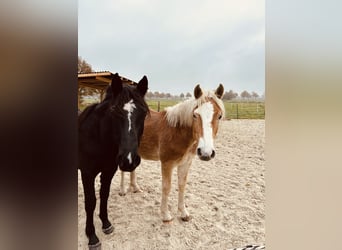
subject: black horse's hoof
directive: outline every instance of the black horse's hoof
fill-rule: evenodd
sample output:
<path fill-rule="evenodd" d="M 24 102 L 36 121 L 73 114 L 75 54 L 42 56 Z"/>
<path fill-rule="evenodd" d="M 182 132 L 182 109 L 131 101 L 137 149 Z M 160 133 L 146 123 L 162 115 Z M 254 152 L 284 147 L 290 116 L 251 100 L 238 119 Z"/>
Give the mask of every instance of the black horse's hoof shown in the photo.
<path fill-rule="evenodd" d="M 97 234 L 93 234 L 90 236 L 88 236 L 89 241 L 88 244 L 89 250 L 101 250 L 101 244 L 97 236 L 95 235 Z"/>
<path fill-rule="evenodd" d="M 105 234 L 109 234 L 113 232 L 114 228 L 112 225 L 110 225 L 106 228 L 102 228 L 102 230 Z"/>
<path fill-rule="evenodd" d="M 88 244 L 89 250 L 101 250 L 101 244 L 102 243 L 98 242 L 94 244 Z"/>

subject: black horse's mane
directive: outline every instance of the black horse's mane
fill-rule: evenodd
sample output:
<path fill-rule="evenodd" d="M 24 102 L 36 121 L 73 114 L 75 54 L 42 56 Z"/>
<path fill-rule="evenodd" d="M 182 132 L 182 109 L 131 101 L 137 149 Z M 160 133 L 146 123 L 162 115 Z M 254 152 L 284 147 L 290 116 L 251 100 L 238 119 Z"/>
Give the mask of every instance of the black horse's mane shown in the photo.
<path fill-rule="evenodd" d="M 96 103 L 94 104 L 93 104 L 84 109 L 78 116 L 78 124 L 80 125 L 88 116 L 96 107 L 98 104 Z"/>
<path fill-rule="evenodd" d="M 113 94 L 111 85 L 107 87 L 106 92 L 106 94 L 104 100 L 96 106 L 96 110 L 104 111 L 109 109 L 111 113 L 120 116 L 125 116 L 126 114 L 122 107 L 132 99 L 134 100 L 134 104 L 135 104 L 137 108 L 141 109 L 146 112 L 149 112 L 149 108 L 142 95 L 136 90 L 136 86 L 129 85 L 127 84 L 123 84 L 123 87 L 121 93 L 119 94 L 120 98 L 115 98 L 113 101 Z"/>
<path fill-rule="evenodd" d="M 135 90 L 136 86 L 126 85 L 128 84 L 123 84 L 123 88 L 119 96 L 121 97 L 113 99 L 113 95 L 111 86 L 109 85 L 106 90 L 106 94 L 104 100 L 99 103 L 95 103 L 87 107 L 84 111 L 79 114 L 78 120 L 79 124 L 88 117 L 88 115 L 94 111 L 104 112 L 109 111 L 109 113 L 114 114 L 120 116 L 125 116 L 126 114 L 122 107 L 133 98 L 135 106 L 145 111 L 149 116 L 149 108 L 143 97 L 139 92 Z"/>

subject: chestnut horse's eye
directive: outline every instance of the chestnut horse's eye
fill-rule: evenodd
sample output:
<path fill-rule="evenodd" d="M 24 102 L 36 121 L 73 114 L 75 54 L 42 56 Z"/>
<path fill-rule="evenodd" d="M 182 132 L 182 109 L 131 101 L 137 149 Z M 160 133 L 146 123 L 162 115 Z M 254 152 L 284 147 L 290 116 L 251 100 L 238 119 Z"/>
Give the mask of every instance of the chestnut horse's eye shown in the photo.
<path fill-rule="evenodd" d="M 219 115 L 218 119 L 220 120 L 222 117 L 222 115 Z"/>

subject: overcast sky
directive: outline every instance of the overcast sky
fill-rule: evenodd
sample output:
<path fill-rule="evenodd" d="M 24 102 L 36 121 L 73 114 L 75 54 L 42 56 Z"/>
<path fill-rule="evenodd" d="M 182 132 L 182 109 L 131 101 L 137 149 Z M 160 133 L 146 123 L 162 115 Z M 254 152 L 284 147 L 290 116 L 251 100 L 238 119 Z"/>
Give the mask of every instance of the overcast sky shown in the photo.
<path fill-rule="evenodd" d="M 245 90 L 263 95 L 265 87 L 265 9 L 264 0 L 175 0 L 171 1 L 161 0 L 105 0 L 99 1 L 83 0 L 78 2 L 79 6 L 78 19 L 78 55 L 90 63 L 95 71 L 101 71 L 108 70 L 138 82 L 143 75 L 147 75 L 149 82 L 149 90 L 175 94 L 193 92 L 194 86 L 199 82 L 204 89 L 214 89 L 222 82 L 226 91 L 231 90 L 240 93 Z"/>

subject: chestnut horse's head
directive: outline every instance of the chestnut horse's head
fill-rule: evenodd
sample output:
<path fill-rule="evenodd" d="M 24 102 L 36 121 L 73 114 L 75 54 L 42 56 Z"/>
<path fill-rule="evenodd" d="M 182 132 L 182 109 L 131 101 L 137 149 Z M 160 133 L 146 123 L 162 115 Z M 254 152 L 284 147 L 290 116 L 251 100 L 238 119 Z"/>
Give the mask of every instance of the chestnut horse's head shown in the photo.
<path fill-rule="evenodd" d="M 215 157 L 214 139 L 218 131 L 219 122 L 225 115 L 225 110 L 224 105 L 221 99 L 223 95 L 224 89 L 223 85 L 221 83 L 215 92 L 203 92 L 199 85 L 196 86 L 194 90 L 194 96 L 197 101 L 197 105 L 193 110 L 193 133 L 198 142 L 197 150 L 197 154 L 201 160 L 207 161 Z"/>
<path fill-rule="evenodd" d="M 225 117 L 225 110 L 224 105 L 221 99 L 224 91 L 224 88 L 221 83 L 215 92 L 209 91 L 203 91 L 198 84 L 194 90 L 194 98 L 177 104 L 171 107 L 166 108 L 166 117 L 168 124 L 172 127 L 183 127 L 192 128 L 192 132 L 191 139 L 194 143 L 192 148 L 193 152 L 197 151 L 197 154 L 201 160 L 205 160 L 207 161 L 211 159 L 215 156 L 214 139 L 218 131 L 219 120 Z"/>

